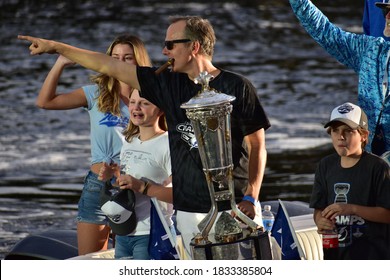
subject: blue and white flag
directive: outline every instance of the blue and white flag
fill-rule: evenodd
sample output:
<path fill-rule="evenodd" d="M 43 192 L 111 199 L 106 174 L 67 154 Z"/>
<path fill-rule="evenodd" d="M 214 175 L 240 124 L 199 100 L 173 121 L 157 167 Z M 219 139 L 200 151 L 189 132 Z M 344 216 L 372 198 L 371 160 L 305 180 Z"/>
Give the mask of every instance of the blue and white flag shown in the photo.
<path fill-rule="evenodd" d="M 305 259 L 305 257 L 301 247 L 299 243 L 294 229 L 291 223 L 290 219 L 282 201 L 279 198 L 279 205 L 277 214 L 271 232 L 271 236 L 273 236 L 279 245 L 281 249 L 281 256 L 282 260 L 298 260 Z"/>
<path fill-rule="evenodd" d="M 169 227 L 163 215 L 156 199 L 152 197 L 151 202 L 150 223 L 151 225 L 148 250 L 150 255 L 152 259 L 157 260 L 179 260 L 179 255 L 176 248 L 176 243 L 175 236 L 173 236 Z"/>

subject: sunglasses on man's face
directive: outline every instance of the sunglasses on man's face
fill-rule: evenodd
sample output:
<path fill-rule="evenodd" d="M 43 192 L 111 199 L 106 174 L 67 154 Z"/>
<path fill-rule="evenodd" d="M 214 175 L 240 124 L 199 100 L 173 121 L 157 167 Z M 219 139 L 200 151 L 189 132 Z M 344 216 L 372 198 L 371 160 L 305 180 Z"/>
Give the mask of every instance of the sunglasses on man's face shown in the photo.
<path fill-rule="evenodd" d="M 189 39 L 177 39 L 179 40 L 174 40 L 166 41 L 165 40 L 164 45 L 168 50 L 172 50 L 174 46 L 175 43 L 186 43 L 192 41 Z"/>

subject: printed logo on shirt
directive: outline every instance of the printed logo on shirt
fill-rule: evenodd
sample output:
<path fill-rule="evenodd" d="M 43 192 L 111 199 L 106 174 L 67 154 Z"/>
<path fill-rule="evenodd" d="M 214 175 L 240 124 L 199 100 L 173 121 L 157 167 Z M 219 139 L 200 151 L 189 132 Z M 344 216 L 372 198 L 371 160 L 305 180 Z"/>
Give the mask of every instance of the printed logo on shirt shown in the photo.
<path fill-rule="evenodd" d="M 192 125 L 188 122 L 180 124 L 179 123 L 176 127 L 177 131 L 181 134 L 181 139 L 187 143 L 191 148 L 190 149 L 194 148 L 198 148 L 198 144 L 195 135 Z"/>
<path fill-rule="evenodd" d="M 126 128 L 128 124 L 129 120 L 129 118 L 127 117 L 122 117 L 116 116 L 110 113 L 106 113 L 104 117 L 104 118 L 99 121 L 99 125 L 105 125 L 108 127 L 114 127 L 118 126 L 119 127 Z"/>
<path fill-rule="evenodd" d="M 339 247 L 347 247 L 352 244 L 354 239 L 357 239 L 364 235 L 367 226 L 364 219 L 358 216 L 354 215 L 342 215 L 337 217 L 336 218 L 336 222 L 337 226 L 339 243 Z"/>
<path fill-rule="evenodd" d="M 144 151 L 140 151 L 126 147 L 126 149 L 122 149 L 121 156 L 121 163 L 125 163 L 121 165 L 121 171 L 125 173 L 126 174 L 134 174 L 134 168 L 132 168 L 132 165 L 143 166 L 151 166 L 150 162 L 155 162 L 153 154 L 149 152 Z"/>
<path fill-rule="evenodd" d="M 336 183 L 334 186 L 334 191 L 336 195 L 334 201 L 334 203 L 347 203 L 347 195 L 350 189 L 350 184 L 348 183 Z"/>
<path fill-rule="evenodd" d="M 336 221 L 338 233 L 339 245 L 341 247 L 347 247 L 351 245 L 354 239 L 360 238 L 364 233 L 364 228 L 366 227 L 365 220 L 359 216 L 353 215 L 341 215 L 336 217 Z M 351 187 L 349 183 L 335 183 L 334 188 L 335 196 L 334 203 L 348 203 L 348 198 L 347 194 L 349 193 Z"/>

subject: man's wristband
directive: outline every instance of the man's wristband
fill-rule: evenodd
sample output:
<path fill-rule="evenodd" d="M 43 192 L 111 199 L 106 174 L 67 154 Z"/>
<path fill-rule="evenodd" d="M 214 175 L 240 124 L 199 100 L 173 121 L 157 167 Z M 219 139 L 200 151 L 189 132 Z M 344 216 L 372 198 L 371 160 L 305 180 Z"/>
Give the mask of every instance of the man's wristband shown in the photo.
<path fill-rule="evenodd" d="M 251 196 L 247 195 L 243 197 L 242 200 L 243 201 L 247 201 L 251 202 L 254 206 L 257 206 L 258 202 L 259 201 L 255 199 Z"/>

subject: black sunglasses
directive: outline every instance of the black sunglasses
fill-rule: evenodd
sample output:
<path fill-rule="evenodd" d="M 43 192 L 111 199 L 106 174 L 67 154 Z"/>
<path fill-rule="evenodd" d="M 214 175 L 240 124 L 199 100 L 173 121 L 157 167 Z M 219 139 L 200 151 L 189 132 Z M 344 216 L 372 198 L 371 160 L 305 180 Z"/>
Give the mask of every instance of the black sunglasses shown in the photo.
<path fill-rule="evenodd" d="M 175 43 L 184 43 L 191 42 L 191 40 L 189 39 L 180 39 L 176 40 L 166 41 L 165 40 L 164 45 L 168 50 L 172 50 L 174 46 Z"/>

